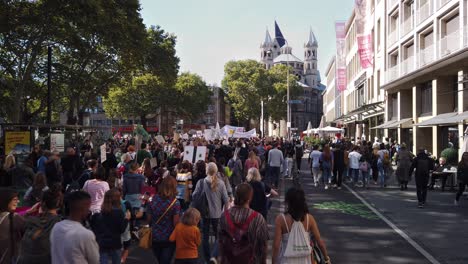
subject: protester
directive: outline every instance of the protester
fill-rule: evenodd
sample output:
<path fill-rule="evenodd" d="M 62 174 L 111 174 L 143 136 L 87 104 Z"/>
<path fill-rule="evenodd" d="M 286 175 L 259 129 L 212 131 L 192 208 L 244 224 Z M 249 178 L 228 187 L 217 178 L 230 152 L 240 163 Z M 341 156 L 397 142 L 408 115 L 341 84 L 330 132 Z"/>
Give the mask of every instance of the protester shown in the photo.
<path fill-rule="evenodd" d="M 267 225 L 265 219 L 257 212 L 249 208 L 249 205 L 253 195 L 253 190 L 249 184 L 243 183 L 236 187 L 235 206 L 224 212 L 220 220 L 219 243 L 220 263 L 266 263 L 267 249 L 267 242 L 269 238 Z"/>
<path fill-rule="evenodd" d="M 98 168 L 93 175 L 94 179 L 87 180 L 83 186 L 83 190 L 89 194 L 91 198 L 91 202 L 90 209 L 91 213 L 99 213 L 101 209 L 104 198 L 105 193 L 110 189 L 108 184 L 105 180 L 104 182 L 105 172 L 103 168 Z"/>
<path fill-rule="evenodd" d="M 259 163 L 257 155 L 255 154 L 255 150 L 254 152 L 253 150 L 249 152 L 249 157 L 245 162 L 244 168 L 245 172 L 245 175 L 247 175 L 247 173 L 250 169 L 251 168 L 257 168 L 259 171 L 260 167 L 260 163 Z"/>
<path fill-rule="evenodd" d="M 47 185 L 47 180 L 45 174 L 41 172 L 40 172 L 36 174 L 34 178 L 33 185 L 27 189 L 24 195 L 24 201 L 25 205 L 32 207 L 32 206 L 41 201 L 42 195 L 42 194 L 50 188 Z"/>
<path fill-rule="evenodd" d="M 173 257 L 175 248 L 175 243 L 169 240 L 171 234 L 174 230 L 175 226 L 179 223 L 179 219 L 181 212 L 181 206 L 176 197 L 177 191 L 177 181 L 172 177 L 167 177 L 162 180 L 158 193 L 153 196 L 152 201 L 148 204 L 146 209 L 147 215 L 147 219 L 150 224 L 152 231 L 152 246 L 153 252 L 159 264 L 160 263 L 170 263 Z"/>
<path fill-rule="evenodd" d="M 56 151 L 53 152 L 52 152 L 47 161 L 45 165 L 45 172 L 49 186 L 50 187 L 51 187 L 57 183 L 63 184 L 63 178 L 61 170 L 60 161 L 60 153 Z M 61 185 L 64 187 L 66 186 Z"/>
<path fill-rule="evenodd" d="M 176 178 L 177 182 L 177 192 L 178 190 L 177 199 L 178 199 L 183 211 L 184 211 L 188 208 L 190 201 L 190 197 L 192 193 L 192 178 L 191 165 L 188 161 L 184 161 L 180 166 L 180 168 L 177 172 Z"/>
<path fill-rule="evenodd" d="M 91 197 L 88 193 L 81 191 L 77 191 L 69 194 L 66 198 L 66 206 L 68 213 L 68 218 L 58 223 L 56 223 L 52 229 L 50 237 L 52 264 L 79 264 L 84 263 L 95 264 L 99 263 L 99 247 L 93 232 L 85 228 L 82 224 L 88 217 L 91 205 Z"/>
<path fill-rule="evenodd" d="M 199 196 L 205 194 L 207 199 L 209 210 L 209 216 L 202 216 L 202 231 L 203 235 L 202 239 L 202 243 L 205 260 L 209 260 L 213 257 L 217 257 L 211 250 L 209 242 L 209 231 L 211 227 L 215 235 L 215 239 L 217 239 L 217 235 L 219 220 L 222 214 L 222 206 L 228 204 L 229 199 L 224 181 L 221 180 L 217 173 L 218 172 L 218 168 L 216 164 L 210 161 L 207 165 L 206 172 L 208 177 L 198 182 L 197 186 L 192 195 L 193 199 L 199 199 Z"/>
<path fill-rule="evenodd" d="M 35 216 L 30 216 L 25 219 L 25 232 L 21 241 L 20 252 L 18 260 L 18 264 L 40 264 L 51 263 L 51 251 L 50 236 L 53 226 L 62 220 L 62 216 L 58 214 L 58 210 L 62 207 L 63 196 L 60 190 L 46 190 L 41 197 L 41 201 L 27 212 L 27 214 L 35 214 Z M 38 175 L 43 175 L 42 173 L 38 173 Z"/>
<path fill-rule="evenodd" d="M 232 157 L 228 162 L 227 166 L 230 170 L 232 174 L 229 178 L 231 184 L 233 188 L 239 184 L 243 181 L 243 165 L 242 161 L 239 157 L 239 152 L 241 149 L 239 146 L 234 152 Z"/>
<path fill-rule="evenodd" d="M 151 153 L 147 150 L 147 144 L 145 143 L 141 143 L 141 147 L 138 151 L 136 155 L 136 160 L 138 164 L 142 164 L 143 162 L 146 158 L 151 159 L 152 157 Z"/>
<path fill-rule="evenodd" d="M 343 173 L 345 169 L 344 157 L 344 153 L 342 148 L 342 144 L 336 144 L 333 150 L 334 161 L 333 172 L 334 177 L 333 178 L 334 187 L 336 187 L 339 189 L 343 188 L 341 186 L 343 178 Z"/>
<path fill-rule="evenodd" d="M 434 167 L 434 162 L 426 153 L 424 149 L 420 149 L 418 155 L 413 161 L 410 171 L 416 170 L 415 171 L 416 189 L 418 201 L 418 207 L 423 208 L 426 202 L 427 194 L 428 183 L 430 171 L 432 171 Z"/>
<path fill-rule="evenodd" d="M 129 172 L 123 176 L 123 183 L 122 187 L 123 193 L 125 200 L 129 202 L 134 210 L 140 209 L 141 205 L 141 200 L 140 198 L 142 193 L 142 189 L 145 183 L 145 177 L 142 175 L 137 173 L 138 167 L 138 163 L 131 163 L 130 165 Z"/>
<path fill-rule="evenodd" d="M 292 234 L 297 237 L 296 228 L 299 228 L 300 232 L 304 233 L 303 237 L 307 238 L 309 240 L 312 234 L 312 241 L 305 241 L 309 244 L 317 244 L 325 257 L 325 263 L 330 263 L 330 259 L 327 252 L 325 244 L 322 239 L 316 222 L 313 216 L 309 214 L 304 191 L 293 187 L 288 190 L 286 194 L 285 201 L 287 205 L 287 210 L 286 214 L 281 214 L 276 217 L 275 224 L 275 231 L 273 245 L 272 264 L 291 263 L 312 263 L 312 255 L 313 251 L 306 252 L 301 256 L 285 254 L 289 240 L 298 241 L 296 237 L 291 237 Z"/>
<path fill-rule="evenodd" d="M 19 202 L 18 193 L 11 189 L 2 188 L 0 191 L 0 264 L 8 264 L 15 263 L 19 252 L 19 244 L 24 231 L 24 221 L 22 217 L 15 213 Z"/>
<path fill-rule="evenodd" d="M 82 162 L 80 158 L 76 153 L 74 148 L 69 146 L 66 150 L 66 155 L 61 160 L 60 164 L 62 169 L 63 179 L 63 186 L 67 186 L 69 184 L 80 175 L 81 175 L 82 169 Z"/>
<path fill-rule="evenodd" d="M 320 177 L 320 165 L 322 153 L 318 150 L 319 146 L 318 145 L 314 145 L 313 147 L 313 151 L 310 153 L 309 157 L 308 162 L 311 167 L 312 175 L 313 175 L 314 185 L 316 187 L 318 186 Z"/>
<path fill-rule="evenodd" d="M 175 264 L 199 264 L 198 248 L 201 243 L 201 235 L 198 226 L 201 218 L 200 213 L 197 209 L 193 208 L 189 208 L 183 215 L 181 218 L 181 222 L 177 224 L 169 239 L 171 241 L 176 243 Z"/>
<path fill-rule="evenodd" d="M 359 171 L 360 166 L 359 162 L 361 158 L 362 155 L 358 152 L 359 148 L 358 146 L 354 146 L 351 152 L 350 152 L 348 156 L 349 164 L 350 177 L 354 185 L 357 186 L 359 183 L 360 169 Z"/>
<path fill-rule="evenodd" d="M 262 181 L 261 176 L 257 168 L 251 168 L 248 172 L 246 179 L 251 186 L 253 190 L 253 196 L 250 202 L 250 208 L 258 212 L 267 220 L 267 216 L 269 208 L 269 200 L 267 196 L 274 195 L 272 196 L 276 196 L 279 194 L 269 186 Z"/>
<path fill-rule="evenodd" d="M 302 159 L 304 155 L 304 151 L 303 147 L 301 143 L 302 142 L 298 140 L 296 141 L 295 150 L 295 154 L 297 170 L 301 170 Z"/>
<path fill-rule="evenodd" d="M 397 164 L 397 168 L 396 173 L 397 179 L 400 185 L 400 190 L 407 190 L 407 187 L 408 183 L 411 179 L 411 177 L 412 171 L 410 171 L 413 160 L 413 155 L 407 148 L 405 143 L 403 143 L 399 149 L 399 150 L 395 155 L 395 159 Z"/>
<path fill-rule="evenodd" d="M 205 161 L 201 160 L 200 160 L 196 162 L 195 167 L 194 175 L 192 181 L 193 186 L 193 190 L 195 190 L 196 186 L 198 181 L 203 180 L 206 176 L 206 165 Z"/>
<path fill-rule="evenodd" d="M 121 264 L 121 257 L 120 250 L 122 247 L 121 234 L 124 233 L 128 225 L 131 215 L 128 211 L 124 214 L 121 207 L 121 193 L 116 189 L 111 189 L 105 193 L 100 213 L 93 215 L 91 219 L 91 227 L 96 237 L 99 246 L 100 262 L 102 264 L 107 264 L 110 259 L 112 264 Z"/>
<path fill-rule="evenodd" d="M 322 162 L 322 172 L 324 185 L 326 191 L 329 187 L 331 182 L 331 176 L 332 178 L 331 172 L 333 171 L 334 163 L 334 159 L 333 152 L 331 152 L 330 147 L 327 143 L 323 149 L 320 159 Z"/>
<path fill-rule="evenodd" d="M 51 152 L 47 150 L 43 151 L 42 151 L 41 155 L 37 161 L 36 168 L 37 168 L 37 172 L 41 172 L 45 174 L 46 172 L 45 167 L 50 155 L 51 155 Z"/>
<path fill-rule="evenodd" d="M 7 187 L 14 185 L 13 184 L 13 177 L 15 176 L 16 166 L 16 160 L 14 155 L 10 154 L 6 156 L 5 161 L 3 165 L 3 169 L 5 172 L 4 179 L 2 179 L 3 184 L 1 185 Z"/>
<path fill-rule="evenodd" d="M 273 149 L 269 150 L 268 155 L 268 163 L 269 167 L 268 169 L 270 178 L 268 182 L 270 183 L 273 188 L 278 188 L 279 184 L 279 178 L 281 170 L 281 168 L 283 165 L 284 159 L 283 154 L 278 148 L 278 143 L 273 143 Z"/>
<path fill-rule="evenodd" d="M 464 152 L 460 161 L 458 165 L 457 171 L 458 179 L 458 184 L 459 186 L 454 203 L 456 205 L 460 204 L 459 203 L 460 198 L 464 191 L 465 191 L 466 185 L 468 185 L 468 152 Z"/>

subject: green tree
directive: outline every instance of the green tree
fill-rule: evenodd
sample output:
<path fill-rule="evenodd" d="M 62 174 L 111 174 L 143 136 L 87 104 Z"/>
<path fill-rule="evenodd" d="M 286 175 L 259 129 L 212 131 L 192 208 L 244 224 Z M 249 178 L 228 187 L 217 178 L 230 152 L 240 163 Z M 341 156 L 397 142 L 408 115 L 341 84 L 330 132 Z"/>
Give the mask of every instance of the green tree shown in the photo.
<path fill-rule="evenodd" d="M 276 65 L 267 71 L 262 63 L 252 60 L 241 60 L 239 61 L 230 61 L 225 66 L 225 75 L 222 84 L 223 88 L 227 91 L 228 98 L 234 110 L 236 117 L 245 123 L 252 119 L 260 119 L 261 107 L 260 101 L 264 100 L 264 118 L 270 117 L 277 121 L 286 118 L 287 107 L 286 103 L 288 71 L 287 65 Z M 296 76 L 292 72 L 292 68 L 289 66 L 289 78 L 290 98 L 293 99 L 298 97 L 302 92 L 302 88 L 298 85 Z"/>
<path fill-rule="evenodd" d="M 154 75 L 150 74 L 145 74 L 140 76 L 135 77 L 130 81 L 124 81 L 119 85 L 111 88 L 107 96 L 103 99 L 104 107 L 107 116 L 111 118 L 122 118 L 139 117 L 142 124 L 146 129 L 148 115 L 157 113 L 157 108 L 167 106 L 173 98 L 174 89 L 167 86 L 165 84 L 161 79 Z"/>
<path fill-rule="evenodd" d="M 227 93 L 228 99 L 234 109 L 234 113 L 237 118 L 244 123 L 253 118 L 258 120 L 261 111 L 260 106 L 261 99 L 267 97 L 267 92 L 270 85 L 267 71 L 262 64 L 254 60 L 242 60 L 238 61 L 231 61 L 226 64 L 224 70 L 224 77 L 222 81 L 222 86 Z"/>
<path fill-rule="evenodd" d="M 207 85 L 199 75 L 186 72 L 178 76 L 177 81 L 175 87 L 177 94 L 177 111 L 180 116 L 188 119 L 191 121 L 193 121 L 206 111 L 207 107 L 211 100 L 212 93 Z"/>
<path fill-rule="evenodd" d="M 6 113 L 8 121 L 19 122 L 28 122 L 38 116 L 45 110 L 47 46 L 53 46 L 53 67 L 54 93 L 59 96 L 54 98 L 54 107 L 58 100 L 59 106 L 68 105 L 69 123 L 77 123 L 75 113 L 80 113 L 96 102 L 96 97 L 105 94 L 111 85 L 130 72 L 141 59 L 140 55 L 145 40 L 146 32 L 139 13 L 140 9 L 139 0 L 90 0 L 80 1 L 46 0 L 31 1 L 11 0 L 0 2 L 0 84 L 7 92 L 1 94 L 0 101 L 7 102 L 12 100 L 18 103 L 11 105 L 2 104 L 0 112 Z M 30 109 L 29 105 L 36 106 Z"/>

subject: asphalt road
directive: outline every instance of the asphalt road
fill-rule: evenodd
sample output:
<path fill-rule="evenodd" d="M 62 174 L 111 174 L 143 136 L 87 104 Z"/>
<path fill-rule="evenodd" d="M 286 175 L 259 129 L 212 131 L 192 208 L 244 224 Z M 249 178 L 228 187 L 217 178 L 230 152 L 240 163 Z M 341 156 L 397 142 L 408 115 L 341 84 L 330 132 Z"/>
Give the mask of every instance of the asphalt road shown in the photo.
<path fill-rule="evenodd" d="M 371 185 L 369 189 L 358 188 L 354 189 L 350 188 L 324 190 L 324 187 L 314 187 L 310 173 L 303 161 L 303 166 L 298 184 L 303 187 L 307 195 L 307 200 L 311 213 L 315 217 L 333 263 L 343 264 L 366 263 L 399 264 L 424 264 L 429 263 L 468 264 L 468 252 L 464 251 L 468 248 L 468 199 L 462 197 L 461 206 L 455 207 L 453 204 L 454 192 L 447 192 L 431 191 L 428 195 L 428 202 L 426 208 L 422 209 L 417 208 L 416 197 L 414 186 L 410 185 L 408 191 L 401 191 L 395 187 L 390 187 L 383 189 Z M 270 232 L 272 239 L 274 228 L 273 224 L 275 216 L 284 210 L 284 191 L 295 184 L 292 180 L 285 179 L 280 190 L 280 197 L 273 199 L 273 207 L 269 214 L 268 220 Z M 151 252 L 135 248 L 131 252 L 127 263 L 156 263 Z M 385 221 L 365 205 L 355 194 L 359 196 L 389 222 Z M 413 245 L 407 240 L 402 237 L 406 235 Z M 269 254 L 271 256 L 271 240 Z"/>

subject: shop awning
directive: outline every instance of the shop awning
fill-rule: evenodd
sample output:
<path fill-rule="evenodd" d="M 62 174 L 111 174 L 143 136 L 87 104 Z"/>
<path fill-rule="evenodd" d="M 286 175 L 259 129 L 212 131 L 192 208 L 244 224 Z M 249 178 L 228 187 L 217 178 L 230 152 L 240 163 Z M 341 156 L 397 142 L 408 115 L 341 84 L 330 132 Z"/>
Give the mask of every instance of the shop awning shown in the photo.
<path fill-rule="evenodd" d="M 369 117 L 375 116 L 381 114 L 383 114 L 383 104 L 382 102 L 378 102 L 376 103 L 366 104 L 334 120 L 334 122 L 341 121 L 342 121 L 346 124 L 365 119 Z"/>
<path fill-rule="evenodd" d="M 388 121 L 382 124 L 375 127 L 370 128 L 373 129 L 383 129 L 388 128 L 388 127 L 393 125 L 395 123 L 399 121 L 395 120 L 391 120 L 389 121 Z"/>
<path fill-rule="evenodd" d="M 405 118 L 388 125 L 385 127 L 383 128 L 392 129 L 396 129 L 401 127 L 402 128 L 408 128 L 412 127 L 413 118 Z"/>
<path fill-rule="evenodd" d="M 429 126 L 446 125 L 455 124 L 458 123 L 454 121 L 452 122 L 447 121 L 449 120 L 457 115 L 457 113 L 455 112 L 449 112 L 451 113 L 446 113 L 435 116 L 429 119 L 414 125 L 415 126 Z"/>
<path fill-rule="evenodd" d="M 465 121 L 463 120 L 468 120 L 468 111 L 466 111 L 446 119 L 442 121 L 443 123 L 441 124 L 455 124 L 461 122 Z"/>

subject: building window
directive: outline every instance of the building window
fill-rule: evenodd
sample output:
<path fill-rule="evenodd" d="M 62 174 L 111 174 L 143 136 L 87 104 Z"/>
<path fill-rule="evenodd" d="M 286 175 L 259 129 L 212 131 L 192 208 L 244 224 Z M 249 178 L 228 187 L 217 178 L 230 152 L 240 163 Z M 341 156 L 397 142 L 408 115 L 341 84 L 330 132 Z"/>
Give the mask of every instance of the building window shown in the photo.
<path fill-rule="evenodd" d="M 381 23 L 380 18 L 377 22 L 377 50 L 380 51 L 381 34 Z"/>
<path fill-rule="evenodd" d="M 432 115 L 432 83 L 431 81 L 426 83 L 421 87 L 420 98 L 420 111 L 421 115 Z"/>
<path fill-rule="evenodd" d="M 357 107 L 360 107 L 364 105 L 365 103 L 365 92 L 364 85 L 363 85 L 359 87 L 357 91 Z"/>
<path fill-rule="evenodd" d="M 388 106 L 390 107 L 389 112 L 391 114 L 390 119 L 397 120 L 398 116 L 398 94 L 395 93 L 395 94 L 390 95 L 391 100 L 391 104 Z"/>

